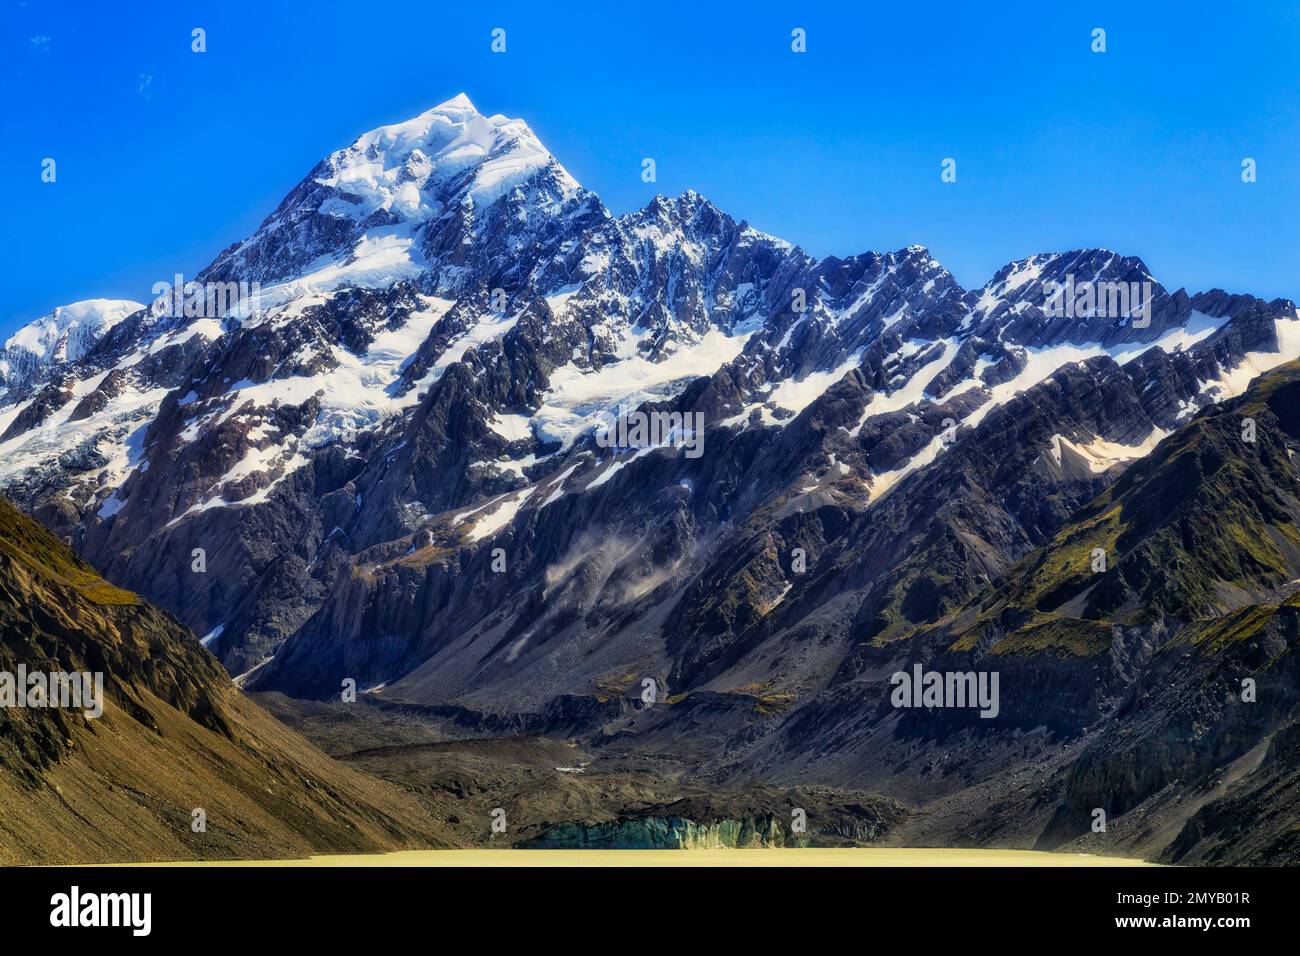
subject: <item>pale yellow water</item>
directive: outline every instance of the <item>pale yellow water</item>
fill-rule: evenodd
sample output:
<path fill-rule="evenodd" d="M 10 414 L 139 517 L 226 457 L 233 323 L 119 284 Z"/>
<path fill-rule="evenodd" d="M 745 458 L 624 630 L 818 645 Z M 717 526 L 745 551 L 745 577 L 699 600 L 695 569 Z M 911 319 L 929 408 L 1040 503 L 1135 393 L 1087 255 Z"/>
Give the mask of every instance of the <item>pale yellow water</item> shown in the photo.
<path fill-rule="evenodd" d="M 628 850 L 528 850 L 494 849 L 425 850 L 366 855 L 332 855 L 290 860 L 197 862 L 163 865 L 234 866 L 263 866 L 528 867 L 746 867 L 817 866 L 821 867 L 930 866 L 984 867 L 1145 866 L 1143 861 L 1123 858 L 1017 850 L 874 848 L 817 849 L 813 848 L 762 849 Z"/>

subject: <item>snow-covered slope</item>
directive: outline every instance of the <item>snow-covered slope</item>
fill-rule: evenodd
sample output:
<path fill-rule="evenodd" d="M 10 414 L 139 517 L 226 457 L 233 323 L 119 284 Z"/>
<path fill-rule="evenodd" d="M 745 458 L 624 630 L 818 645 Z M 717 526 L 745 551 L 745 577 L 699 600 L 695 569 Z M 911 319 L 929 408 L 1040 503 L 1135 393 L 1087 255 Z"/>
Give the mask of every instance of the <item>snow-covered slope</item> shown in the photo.
<path fill-rule="evenodd" d="M 128 300 L 95 298 L 81 301 L 62 306 L 22 327 L 5 342 L 0 357 L 0 387 L 7 393 L 17 392 L 41 376 L 43 371 L 54 365 L 77 360 L 92 348 L 106 332 L 127 316 L 144 308 L 143 304 Z"/>

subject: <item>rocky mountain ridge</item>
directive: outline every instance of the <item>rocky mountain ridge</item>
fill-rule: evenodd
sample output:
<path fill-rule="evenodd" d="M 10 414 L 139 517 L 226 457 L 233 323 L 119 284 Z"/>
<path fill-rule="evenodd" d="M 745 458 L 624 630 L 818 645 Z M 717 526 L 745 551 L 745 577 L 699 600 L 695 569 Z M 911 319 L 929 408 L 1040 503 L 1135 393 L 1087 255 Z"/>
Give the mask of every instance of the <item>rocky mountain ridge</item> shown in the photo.
<path fill-rule="evenodd" d="M 7 489 L 111 575 L 163 602 L 203 635 L 237 674 L 259 663 L 356 574 L 359 555 L 437 537 L 439 549 L 471 547 L 519 503 L 524 514 L 648 464 L 644 448 L 633 463 L 596 455 L 589 436 L 599 413 L 655 401 L 705 414 L 716 446 L 774 442 L 789 473 L 766 478 L 768 503 L 826 467 L 856 471 L 864 488 L 836 488 L 854 512 L 938 455 L 944 422 L 970 428 L 1013 395 L 1090 355 L 1168 357 L 1179 404 L 1157 423 L 1164 429 L 1214 397 L 1241 389 L 1232 372 L 1289 356 L 1294 307 L 1237 296 L 1168 294 L 1137 260 L 1099 251 L 1038 256 L 1008 265 L 982 290 L 967 292 L 922 248 L 820 261 L 732 219 L 692 192 L 616 218 L 565 172 L 522 122 L 480 115 L 462 95 L 406 123 L 380 128 L 324 160 L 250 238 L 223 252 L 198 281 L 261 283 L 259 293 L 221 317 L 159 317 L 154 307 L 119 323 L 95 348 L 0 413 Z M 1069 276 L 1093 283 L 1154 284 L 1147 327 L 1130 329 L 1130 316 L 1051 318 L 1044 288 Z M 822 407 L 850 382 L 859 383 L 858 416 L 823 432 Z M 194 548 L 203 548 L 217 565 L 205 578 L 188 570 Z M 1083 438 L 1142 445 L 1151 432 Z M 709 503 L 718 517 L 759 500 Z"/>

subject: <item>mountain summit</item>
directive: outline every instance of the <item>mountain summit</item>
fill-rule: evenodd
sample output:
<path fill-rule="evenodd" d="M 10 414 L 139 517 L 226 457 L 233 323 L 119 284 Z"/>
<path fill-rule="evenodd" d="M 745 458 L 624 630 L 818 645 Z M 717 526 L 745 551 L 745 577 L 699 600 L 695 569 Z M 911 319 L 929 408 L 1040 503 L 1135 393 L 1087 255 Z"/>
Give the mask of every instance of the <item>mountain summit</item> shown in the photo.
<path fill-rule="evenodd" d="M 510 196 L 515 214 L 525 219 L 530 208 L 560 212 L 582 193 L 577 183 L 543 146 L 524 121 L 480 114 L 463 93 L 405 122 L 380 127 L 360 136 L 352 145 L 329 155 L 291 192 L 254 235 L 224 251 L 199 279 L 269 283 L 296 277 L 309 282 L 329 259 L 327 281 L 384 282 L 417 276 L 438 255 L 475 242 L 497 221 L 490 208 Z"/>
<path fill-rule="evenodd" d="M 524 122 L 499 115 L 483 117 L 463 93 L 406 122 L 380 127 L 359 137 L 349 149 L 333 153 L 327 161 L 335 173 L 323 183 L 368 200 L 372 210 L 390 209 L 404 218 L 426 218 L 435 211 L 422 201 L 425 189 L 434 193 L 452 178 L 463 178 L 456 191 L 462 200 L 485 206 L 544 169 L 551 169 L 571 194 L 580 187 L 558 164 Z"/>

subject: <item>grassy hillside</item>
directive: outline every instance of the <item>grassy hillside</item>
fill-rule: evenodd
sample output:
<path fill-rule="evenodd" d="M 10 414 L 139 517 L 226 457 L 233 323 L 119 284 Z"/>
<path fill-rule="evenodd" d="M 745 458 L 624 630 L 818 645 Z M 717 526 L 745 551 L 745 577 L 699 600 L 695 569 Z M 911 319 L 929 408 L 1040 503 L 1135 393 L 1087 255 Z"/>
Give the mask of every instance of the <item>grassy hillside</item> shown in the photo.
<path fill-rule="evenodd" d="M 0 863 L 58 863 L 250 857 L 271 858 L 329 852 L 368 852 L 449 844 L 444 826 L 400 790 L 336 763 L 248 700 L 192 635 L 167 614 L 103 580 L 49 532 L 0 499 L 0 670 L 14 673 L 21 662 L 31 671 L 100 671 L 105 675 L 105 712 L 96 720 L 75 709 L 0 708 Z M 196 808 L 206 816 L 206 830 L 196 833 L 192 825 Z"/>

